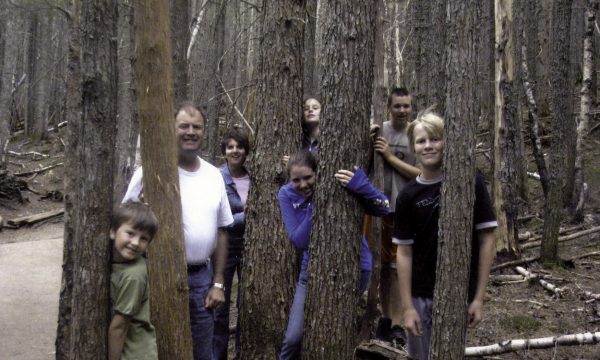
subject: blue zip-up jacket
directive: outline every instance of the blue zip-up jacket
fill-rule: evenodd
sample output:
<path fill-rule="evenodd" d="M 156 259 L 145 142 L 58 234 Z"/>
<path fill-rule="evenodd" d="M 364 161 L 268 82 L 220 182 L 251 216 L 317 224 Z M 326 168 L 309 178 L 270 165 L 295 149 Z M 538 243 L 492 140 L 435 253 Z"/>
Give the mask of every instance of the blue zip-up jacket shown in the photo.
<path fill-rule="evenodd" d="M 229 236 L 229 247 L 234 248 L 243 248 L 243 240 L 245 228 L 245 222 L 244 207 L 240 196 L 237 191 L 235 183 L 226 163 L 219 168 L 219 169 L 223 177 L 230 207 L 234 221 L 230 226 L 226 228 Z"/>
<path fill-rule="evenodd" d="M 308 252 L 312 222 L 312 212 L 313 206 L 308 199 L 294 189 L 291 183 L 289 183 L 280 188 L 278 195 L 283 220 L 290 240 L 296 248 L 303 251 L 303 257 L 301 267 L 301 277 L 305 277 L 308 266 L 309 256 Z M 385 195 L 373 186 L 369 181 L 365 173 L 358 168 L 354 173 L 354 175 L 346 187 L 349 192 L 358 199 L 364 208 L 367 214 L 375 216 L 384 216 L 388 214 L 390 210 L 388 200 Z M 361 250 L 361 261 L 360 268 L 364 270 L 372 271 L 372 255 L 367 244 L 366 238 L 362 235 Z"/>

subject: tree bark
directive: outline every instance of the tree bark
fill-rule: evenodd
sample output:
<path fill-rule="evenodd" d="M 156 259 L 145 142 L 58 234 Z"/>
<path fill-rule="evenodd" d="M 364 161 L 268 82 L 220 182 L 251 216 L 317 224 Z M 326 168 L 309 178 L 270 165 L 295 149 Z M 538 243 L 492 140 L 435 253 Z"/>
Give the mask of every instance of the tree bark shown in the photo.
<path fill-rule="evenodd" d="M 74 168 L 68 175 L 77 177 L 68 179 L 69 190 L 73 192 L 66 219 L 65 246 L 66 260 L 72 262 L 63 267 L 63 282 L 72 278 L 72 286 L 70 296 L 60 301 L 70 301 L 70 318 L 67 322 L 67 328 L 63 328 L 59 319 L 59 334 L 67 333 L 68 343 L 57 340 L 57 355 L 68 354 L 65 358 L 105 358 L 107 354 L 107 331 L 109 320 L 110 246 L 108 235 L 112 205 L 115 127 L 116 123 L 116 45 L 113 38 L 116 34 L 117 16 L 115 0 L 82 2 L 79 17 L 74 23 L 71 46 L 81 46 L 72 50 L 70 65 L 75 66 L 71 70 L 70 89 L 75 91 L 68 96 L 73 98 L 70 108 L 73 112 L 70 127 L 69 149 L 74 149 L 68 155 Z M 69 255 L 67 246 L 73 246 Z M 73 16 L 78 16 L 76 9 Z"/>
<path fill-rule="evenodd" d="M 2 46 L 3 50 L 0 72 L 0 158 L 4 158 L 4 146 L 10 137 L 10 128 L 12 96 L 12 89 L 17 77 L 16 70 L 16 61 L 18 50 L 18 45 L 20 38 L 17 34 L 17 12 L 9 7 L 8 4 L 3 4 L 2 17 L 0 20 L 3 24 L 1 31 L 9 36 L 3 36 Z M 0 169 L 4 169 L 7 165 L 3 162 L 0 162 Z"/>
<path fill-rule="evenodd" d="M 361 227 L 363 212 L 357 201 L 344 190 L 334 178 L 334 174 L 340 169 L 351 169 L 355 165 L 365 167 L 369 142 L 368 134 L 370 107 L 372 97 L 375 25 L 376 14 L 370 3 L 358 0 L 350 1 L 333 0 L 323 2 L 321 41 L 323 47 L 319 52 L 319 62 L 324 106 L 321 115 L 321 133 L 311 241 L 308 285 L 305 312 L 303 350 L 303 358 L 314 359 L 352 358 L 357 339 L 358 293 Z"/>
<path fill-rule="evenodd" d="M 421 110 L 436 104 L 436 111 L 440 113 L 444 112 L 446 97 L 446 83 L 439 80 L 444 78 L 444 48 L 446 43 L 447 29 L 438 25 L 444 23 L 446 16 L 447 0 L 435 0 L 433 1 L 411 1 L 409 6 L 411 6 L 411 30 L 413 34 L 413 52 L 414 66 L 412 70 L 416 75 L 415 88 L 413 92 L 413 105 L 417 110 Z"/>
<path fill-rule="evenodd" d="M 246 241 L 242 282 L 240 287 L 242 304 L 240 316 L 241 338 L 241 355 L 243 359 L 273 359 L 280 350 L 287 321 L 295 281 L 296 255 L 289 242 L 281 218 L 276 195 L 280 184 L 281 162 L 282 155 L 291 154 L 300 147 L 302 103 L 302 66 L 304 27 L 303 21 L 305 0 L 276 1 L 265 1 L 262 10 L 262 25 L 258 73 L 259 79 L 256 102 L 256 138 L 250 171 L 253 185 L 250 189 L 245 237 Z"/>
<path fill-rule="evenodd" d="M 136 94 L 136 80 L 134 75 L 135 45 L 134 5 L 132 0 L 119 0 L 118 51 L 118 80 L 117 127 L 114 196 L 115 202 L 120 202 L 124 195 L 131 177 L 135 169 L 135 159 L 137 143 L 139 132 L 139 121 L 137 117 Z"/>
<path fill-rule="evenodd" d="M 447 31 L 446 54 L 446 75 L 445 79 L 447 84 L 446 103 L 453 105 L 447 107 L 444 116 L 445 120 L 444 135 L 445 142 L 444 161 L 444 180 L 441 191 L 440 221 L 436 279 L 433 301 L 433 316 L 430 355 L 431 359 L 458 359 L 463 357 L 466 333 L 467 296 L 468 288 L 473 225 L 475 159 L 472 155 L 475 147 L 475 132 L 478 114 L 476 110 L 476 75 L 472 70 L 476 60 L 475 49 L 478 31 L 478 19 L 476 15 L 477 0 L 448 0 L 447 17 L 443 27 Z"/>
<path fill-rule="evenodd" d="M 593 38 L 594 26 L 599 5 L 598 1 L 590 0 L 587 5 L 585 13 L 585 29 L 583 43 L 583 75 L 581 91 L 580 109 L 579 122 L 577 128 L 576 153 L 574 180 L 574 190 L 570 205 L 573 218 L 578 221 L 583 220 L 583 213 L 585 205 L 585 184 L 584 169 L 585 163 L 584 150 L 584 144 L 586 143 L 589 124 L 589 114 L 592 101 L 590 94 L 591 94 L 593 66 L 595 51 Z"/>
<path fill-rule="evenodd" d="M 552 12 L 551 71 L 550 82 L 551 86 L 552 132 L 551 144 L 549 154 L 548 191 L 545 198 L 544 211 L 544 236 L 540 252 L 542 262 L 547 265 L 557 264 L 559 260 L 558 251 L 558 238 L 561 219 L 563 182 L 565 178 L 565 137 L 567 133 L 568 123 L 572 115 L 569 111 L 570 95 L 567 64 L 569 59 L 570 41 L 571 0 L 555 0 L 552 5 Z"/>
<path fill-rule="evenodd" d="M 385 0 L 377 0 L 377 11 L 374 48 L 373 90 L 372 97 L 373 121 L 381 130 L 386 113 L 387 96 L 388 91 L 385 85 L 385 78 L 384 74 L 385 62 L 385 42 L 384 37 L 385 5 Z M 359 338 L 361 341 L 370 339 L 373 333 L 373 328 L 377 319 L 380 314 L 378 307 L 380 302 L 379 297 L 379 288 L 381 272 L 381 218 L 372 216 L 371 221 L 370 236 L 370 249 L 372 253 L 373 264 L 369 287 L 366 309 L 365 313 L 361 321 Z M 373 156 L 372 184 L 379 189 L 384 189 L 383 178 L 383 159 L 379 156 Z"/>
<path fill-rule="evenodd" d="M 170 11 L 171 17 L 170 21 L 172 50 L 173 78 L 175 104 L 188 100 L 187 96 L 188 78 L 188 68 L 186 56 L 187 47 L 190 36 L 189 28 L 190 24 L 190 11 L 189 0 L 170 0 Z"/>
<path fill-rule="evenodd" d="M 169 3 L 163 0 L 149 0 L 144 3 L 136 3 L 135 13 L 137 26 L 136 35 L 136 72 L 138 83 L 138 105 L 141 128 L 141 143 L 143 170 L 144 196 L 155 212 L 161 225 L 149 249 L 148 258 L 151 316 L 156 329 L 159 358 L 166 359 L 192 359 L 191 329 L 189 319 L 189 304 L 178 173 L 172 84 L 171 49 L 169 21 Z"/>
<path fill-rule="evenodd" d="M 520 137 L 521 128 L 517 110 L 518 100 L 515 90 L 515 52 L 514 45 L 515 41 L 513 21 L 513 0 L 495 0 L 495 23 L 496 35 L 495 40 L 496 48 L 495 65 L 495 108 L 494 151 L 494 177 L 493 188 L 495 212 L 498 220 L 496 249 L 513 255 L 518 252 L 517 244 L 518 240 L 518 225 L 517 221 L 518 211 L 518 168 L 522 162 L 522 156 L 519 156 L 520 144 L 516 142 Z"/>
<path fill-rule="evenodd" d="M 309 71 L 304 71 L 304 76 L 303 89 L 305 96 L 316 96 L 319 92 L 317 73 L 318 73 L 315 68 L 317 64 L 316 32 L 317 10 L 318 0 L 306 0 L 306 11 L 305 16 L 306 22 L 304 40 L 304 68 Z"/>

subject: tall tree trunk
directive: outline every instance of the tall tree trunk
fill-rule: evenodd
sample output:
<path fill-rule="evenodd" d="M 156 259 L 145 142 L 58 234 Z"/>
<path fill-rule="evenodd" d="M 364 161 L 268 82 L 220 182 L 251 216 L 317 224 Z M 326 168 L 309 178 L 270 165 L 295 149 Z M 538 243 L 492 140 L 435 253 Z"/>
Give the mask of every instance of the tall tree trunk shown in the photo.
<path fill-rule="evenodd" d="M 181 208 L 178 173 L 172 84 L 171 49 L 169 21 L 169 4 L 162 0 L 148 0 L 144 4 L 136 2 L 135 14 L 136 20 L 136 64 L 135 68 L 138 82 L 138 105 L 141 128 L 141 142 L 144 190 L 144 196 L 155 212 L 161 225 L 149 249 L 148 264 L 150 284 L 150 301 L 152 321 L 156 328 L 159 359 L 192 359 L 191 329 L 189 319 L 189 303 Z"/>
<path fill-rule="evenodd" d="M 64 183 L 65 195 L 64 236 L 62 274 L 59 303 L 57 333 L 55 343 L 57 360 L 70 358 L 70 347 L 71 341 L 74 264 L 74 252 L 73 247 L 76 240 L 76 225 L 79 221 L 77 204 L 80 203 L 78 190 L 79 168 L 77 156 L 66 156 L 65 161 Z M 68 57 L 67 64 L 67 120 L 70 124 L 67 128 L 67 142 L 65 148 L 65 154 L 76 154 L 82 140 L 78 136 L 82 131 L 82 123 L 80 118 L 82 113 L 81 63 L 81 40 L 79 36 L 80 28 L 80 0 L 71 0 L 70 5 Z"/>
<path fill-rule="evenodd" d="M 411 2 L 411 31 L 413 35 L 413 45 L 414 71 L 416 75 L 415 89 L 413 93 L 413 102 L 418 111 L 437 104 L 436 111 L 443 113 L 446 99 L 446 83 L 439 80 L 444 78 L 444 63 L 442 59 L 444 55 L 443 50 L 446 42 L 447 30 L 438 25 L 444 23 L 446 16 L 447 0 L 436 0 L 432 1 L 420 0 Z"/>
<path fill-rule="evenodd" d="M 10 129 L 11 107 L 13 97 L 12 90 L 17 77 L 16 70 L 18 47 L 19 40 L 21 40 L 17 33 L 17 12 L 8 6 L 8 4 L 2 4 L 3 8 L 2 16 L 0 19 L 3 23 L 1 31 L 8 36 L 3 36 L 3 43 L 1 44 L 3 48 L 3 53 L 0 70 L 0 159 L 4 158 L 4 147 L 10 136 Z M 5 168 L 6 164 L 0 161 L 0 169 Z"/>
<path fill-rule="evenodd" d="M 592 77 L 595 52 L 593 37 L 594 31 L 594 26 L 599 5 L 598 0 L 588 0 L 585 13 L 585 28 L 583 42 L 582 80 L 579 122 L 577 128 L 576 153 L 574 177 L 574 190 L 570 206 L 572 210 L 572 215 L 574 220 L 579 221 L 583 220 L 583 213 L 585 205 L 586 187 L 584 174 L 585 154 L 584 144 L 586 143 L 589 124 L 589 114 L 592 103 L 591 91 L 592 83 Z"/>
<path fill-rule="evenodd" d="M 448 35 L 446 46 L 446 78 L 447 88 L 446 103 L 453 105 L 446 108 L 444 134 L 445 143 L 444 160 L 444 181 L 441 191 L 440 223 L 435 290 L 433 298 L 433 316 L 430 355 L 431 359 L 463 359 L 466 338 L 467 302 L 473 221 L 475 159 L 472 155 L 475 147 L 475 133 L 477 118 L 476 103 L 476 75 L 471 70 L 476 62 L 475 48 L 478 34 L 478 19 L 476 15 L 477 0 L 448 0 L 447 17 L 444 26 Z"/>
<path fill-rule="evenodd" d="M 516 134 L 521 132 L 521 128 L 517 110 L 518 98 L 515 88 L 515 39 L 513 21 L 513 0 L 495 0 L 495 15 L 496 43 L 495 94 L 494 165 L 494 180 L 493 187 L 495 212 L 498 220 L 496 250 L 513 254 L 517 253 L 518 229 L 517 219 L 518 207 L 517 170 L 522 160 L 519 156 L 520 143 L 515 142 L 521 137 Z"/>
<path fill-rule="evenodd" d="M 189 29 L 190 25 L 190 11 L 189 0 L 170 0 L 170 18 L 171 33 L 173 74 L 174 96 L 176 104 L 189 99 L 187 97 L 188 79 L 188 69 L 186 53 L 190 35 Z"/>
<path fill-rule="evenodd" d="M 57 355 L 68 354 L 65 358 L 105 358 L 107 354 L 107 330 L 109 322 L 110 245 L 108 237 L 112 207 L 112 199 L 117 90 L 116 83 L 116 45 L 112 38 L 116 35 L 117 15 L 116 0 L 105 0 L 93 2 L 82 2 L 79 20 L 74 22 L 71 45 L 81 47 L 72 51 L 70 64 L 76 68 L 70 71 L 70 89 L 75 91 L 68 96 L 73 97 L 70 108 L 73 112 L 70 127 L 70 142 L 69 163 L 75 168 L 68 174 L 77 178 L 67 179 L 72 202 L 68 209 L 65 237 L 65 259 L 72 262 L 63 267 L 63 285 L 67 277 L 72 279 L 71 296 L 60 301 L 70 301 L 70 319 L 66 321 L 68 327 L 63 329 L 59 318 L 59 334 L 69 333 L 64 338 L 68 343 L 57 340 Z M 70 254 L 66 246 L 72 246 Z M 77 11 L 73 11 L 73 16 L 77 16 Z M 64 273 L 72 270 L 71 274 Z"/>
<path fill-rule="evenodd" d="M 252 186 L 249 193 L 243 275 L 241 286 L 241 310 L 240 319 L 242 348 L 241 353 L 243 359 L 274 359 L 280 349 L 291 302 L 296 264 L 296 256 L 288 240 L 281 219 L 276 195 L 280 184 L 278 180 L 281 170 L 280 163 L 283 155 L 291 154 L 300 148 L 302 103 L 302 66 L 304 27 L 303 21 L 305 0 L 264 1 L 259 63 L 259 80 L 256 103 L 256 137 L 254 154 L 251 163 Z"/>
<path fill-rule="evenodd" d="M 205 158 L 213 164 L 216 164 L 216 158 L 220 151 L 220 143 L 219 130 L 220 120 L 223 113 L 224 95 L 217 95 L 224 91 L 220 81 L 223 77 L 223 73 L 221 65 L 223 53 L 226 47 L 225 40 L 226 7 L 228 0 L 222 0 L 213 6 L 216 6 L 215 25 L 212 33 L 214 44 L 213 52 L 210 56 L 209 66 L 213 70 L 205 87 L 209 89 L 209 95 L 213 95 L 207 104 L 208 108 L 208 146 L 205 152 Z"/>
<path fill-rule="evenodd" d="M 309 71 L 304 71 L 303 91 L 306 96 L 317 96 L 319 91 L 318 84 L 317 72 L 315 68 L 317 55 L 316 42 L 316 33 L 317 11 L 318 0 L 306 0 L 306 11 L 305 16 L 306 22 L 304 40 L 304 68 Z"/>
<path fill-rule="evenodd" d="M 547 265 L 558 263 L 558 240 L 562 206 L 562 190 L 565 177 L 565 138 L 569 125 L 567 124 L 572 115 L 569 111 L 570 93 L 568 75 L 568 65 L 570 45 L 571 0 L 555 0 L 552 5 L 552 20 L 551 63 L 550 82 L 551 86 L 552 132 L 551 143 L 548 160 L 548 191 L 546 195 L 544 209 L 544 236 L 542 241 L 540 254 L 542 262 Z"/>
<path fill-rule="evenodd" d="M 358 202 L 339 185 L 333 175 L 340 169 L 352 169 L 353 165 L 362 166 L 366 164 L 369 143 L 368 132 L 373 80 L 373 67 L 376 13 L 370 3 L 357 0 L 350 1 L 332 0 L 322 2 L 323 9 L 322 48 L 319 53 L 323 99 L 320 146 L 318 157 L 318 170 L 310 251 L 311 257 L 308 269 L 309 276 L 305 312 L 303 350 L 303 358 L 314 359 L 352 358 L 357 339 L 358 293 L 361 227 L 363 212 Z"/>
<path fill-rule="evenodd" d="M 384 71 L 385 65 L 384 24 L 386 12 L 386 7 L 385 0 L 377 0 L 377 13 L 375 35 L 374 52 L 373 89 L 372 96 L 373 122 L 381 128 L 386 115 L 388 90 L 385 85 L 385 80 Z M 370 241 L 373 260 L 372 272 L 369 287 L 366 312 L 361 320 L 359 340 L 367 340 L 372 336 L 374 323 L 380 314 L 378 309 L 379 301 L 379 289 L 381 270 L 381 218 L 372 216 L 370 232 Z M 383 178 L 383 160 L 381 156 L 373 156 L 373 163 L 372 182 L 375 187 L 379 189 L 384 189 Z"/>
<path fill-rule="evenodd" d="M 135 45 L 134 6 L 132 0 L 119 0 L 118 51 L 118 80 L 117 127 L 115 170 L 114 199 L 117 203 L 122 199 L 134 170 L 137 141 L 139 133 L 139 121 L 137 117 L 136 95 L 136 80 L 134 74 Z"/>

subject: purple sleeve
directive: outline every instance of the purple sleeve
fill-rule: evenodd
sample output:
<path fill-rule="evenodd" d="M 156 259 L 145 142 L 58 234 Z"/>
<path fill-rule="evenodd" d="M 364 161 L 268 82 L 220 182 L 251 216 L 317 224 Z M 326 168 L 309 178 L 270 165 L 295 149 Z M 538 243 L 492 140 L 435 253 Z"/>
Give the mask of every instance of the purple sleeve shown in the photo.
<path fill-rule="evenodd" d="M 307 206 L 299 206 L 295 207 L 293 201 L 286 193 L 285 186 L 280 189 L 278 194 L 278 198 L 283 221 L 290 240 L 295 247 L 301 250 L 307 249 L 310 241 L 310 236 L 312 221 L 312 204 L 308 203 L 303 203 Z"/>
<path fill-rule="evenodd" d="M 368 178 L 364 172 L 360 169 L 356 169 L 352 178 L 347 185 L 347 189 L 360 201 L 366 213 L 373 216 L 384 216 L 388 214 L 390 210 L 389 202 L 386 196 L 369 182 Z"/>

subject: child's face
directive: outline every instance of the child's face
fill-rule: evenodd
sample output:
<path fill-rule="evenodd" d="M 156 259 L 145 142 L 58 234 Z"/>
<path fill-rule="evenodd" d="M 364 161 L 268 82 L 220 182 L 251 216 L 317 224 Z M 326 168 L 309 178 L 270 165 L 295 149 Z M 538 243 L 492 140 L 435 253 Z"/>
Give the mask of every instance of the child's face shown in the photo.
<path fill-rule="evenodd" d="M 110 239 L 114 241 L 113 248 L 113 260 L 119 262 L 126 262 L 134 260 L 138 258 L 145 253 L 146 250 L 151 239 L 150 235 L 145 231 L 134 229 L 131 223 L 127 222 L 122 224 L 116 231 L 112 230 L 110 232 Z"/>
<path fill-rule="evenodd" d="M 414 147 L 417 160 L 423 167 L 429 170 L 436 170 L 442 167 L 443 153 L 443 148 L 444 144 L 443 139 L 430 135 L 420 123 L 414 127 Z"/>
<path fill-rule="evenodd" d="M 307 125 L 318 125 L 320 120 L 321 104 L 316 99 L 310 98 L 305 101 L 304 106 L 304 120 Z"/>
<path fill-rule="evenodd" d="M 302 165 L 295 165 L 290 168 L 289 174 L 290 176 L 290 181 L 295 190 L 297 191 L 307 198 L 311 197 L 314 191 L 315 180 L 315 173 L 310 167 Z"/>

